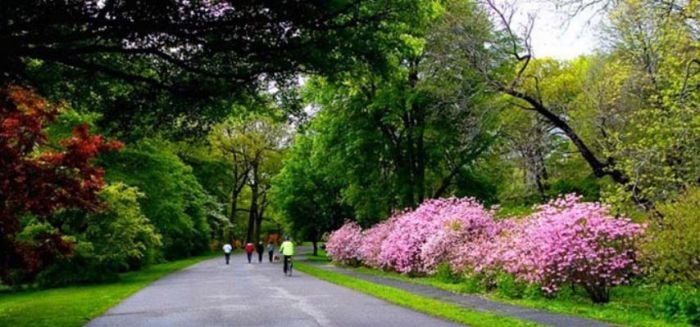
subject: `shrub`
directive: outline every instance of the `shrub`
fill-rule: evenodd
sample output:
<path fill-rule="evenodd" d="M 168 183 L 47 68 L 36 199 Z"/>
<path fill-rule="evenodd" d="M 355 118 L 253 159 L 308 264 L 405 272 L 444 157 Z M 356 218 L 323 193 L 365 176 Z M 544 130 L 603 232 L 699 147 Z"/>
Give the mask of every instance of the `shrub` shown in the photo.
<path fill-rule="evenodd" d="M 440 263 L 435 270 L 433 277 L 442 282 L 446 283 L 455 284 L 459 283 L 464 279 L 460 275 L 452 271 L 451 266 L 447 263 Z"/>
<path fill-rule="evenodd" d="M 647 235 L 643 250 L 647 270 L 653 278 L 662 283 L 688 283 L 700 288 L 700 236 L 700 187 L 687 190 L 678 200 L 672 202 L 658 205 L 657 209 L 663 216 L 662 224 L 653 225 Z"/>
<path fill-rule="evenodd" d="M 580 196 L 568 195 L 538 207 L 538 211 L 524 221 L 512 236 L 501 241 L 499 252 L 504 270 L 527 282 L 541 284 L 545 293 L 555 293 L 562 284 L 571 283 L 581 285 L 587 292 L 592 300 L 597 303 L 608 302 L 610 288 L 627 282 L 631 274 L 637 271 L 635 259 L 635 243 L 642 234 L 644 227 L 625 218 L 616 218 L 610 215 L 607 207 L 596 203 L 580 202 Z"/>
<path fill-rule="evenodd" d="M 207 216 L 209 209 L 210 199 L 196 179 L 191 168 L 182 162 L 179 157 L 170 151 L 166 142 L 157 140 L 145 140 L 137 144 L 126 148 L 118 153 L 110 153 L 102 158 L 110 182 L 122 182 L 128 185 L 137 187 L 145 196 L 139 199 L 142 211 L 155 227 L 157 232 L 162 235 L 163 253 L 166 259 L 170 260 L 204 252 L 208 249 L 209 231 Z"/>
<path fill-rule="evenodd" d="M 485 210 L 482 205 L 472 198 L 429 199 L 422 204 L 414 211 L 408 211 L 396 217 L 391 229 L 384 241 L 378 260 L 381 266 L 389 268 L 401 273 L 432 273 L 441 262 L 457 260 L 471 244 L 483 238 L 487 238 L 494 234 L 494 224 L 490 213 Z"/>
<path fill-rule="evenodd" d="M 151 262 L 160 244 L 160 237 L 140 209 L 138 199 L 144 196 L 136 188 L 127 186 L 121 183 L 107 185 L 100 193 L 100 197 L 105 205 L 101 213 L 89 214 L 78 212 L 67 213 L 60 217 L 65 223 L 61 226 L 62 232 L 72 234 L 71 239 L 75 246 L 75 252 L 72 256 L 63 258 L 49 267 L 38 276 L 38 281 L 41 286 L 47 287 L 82 282 L 94 282 L 115 279 L 118 272 L 138 268 Z"/>
<path fill-rule="evenodd" d="M 401 273 L 414 273 L 423 271 L 423 263 L 420 256 L 421 247 L 435 231 L 433 224 L 433 220 L 440 216 L 440 212 L 446 206 L 450 204 L 451 200 L 437 199 L 439 200 L 427 200 L 414 211 L 408 211 L 398 216 L 387 236 L 384 241 L 378 259 L 380 266 L 394 270 Z"/>
<path fill-rule="evenodd" d="M 654 300 L 655 310 L 655 314 L 669 321 L 676 322 L 686 322 L 695 325 L 700 325 L 700 290 L 687 286 L 674 285 L 674 286 L 663 286 Z"/>
<path fill-rule="evenodd" d="M 448 262 L 454 271 L 460 271 L 466 266 L 471 266 L 483 255 L 479 250 L 482 242 L 492 240 L 498 232 L 498 225 L 494 220 L 490 212 L 486 211 L 480 203 L 471 198 L 454 199 L 440 211 L 440 216 L 434 218 L 433 231 L 421 249 L 420 258 L 423 263 L 422 272 L 433 273 L 436 267 L 443 262 Z"/>
<path fill-rule="evenodd" d="M 354 265 L 359 264 L 360 260 L 359 248 L 362 243 L 362 232 L 360 226 L 355 222 L 346 222 L 342 227 L 331 234 L 326 245 L 326 251 L 329 257 L 334 261 L 345 264 Z"/>
<path fill-rule="evenodd" d="M 396 221 L 402 214 L 396 214 L 388 219 L 375 225 L 375 226 L 364 231 L 362 236 L 363 240 L 359 250 L 359 255 L 362 261 L 362 263 L 370 267 L 377 268 L 382 268 L 379 258 L 385 240 L 393 228 Z"/>
<path fill-rule="evenodd" d="M 513 275 L 507 273 L 501 272 L 496 275 L 495 281 L 496 289 L 496 293 L 500 296 L 507 298 L 514 299 L 518 299 L 522 298 L 526 290 L 528 284 L 522 282 L 517 280 Z"/>

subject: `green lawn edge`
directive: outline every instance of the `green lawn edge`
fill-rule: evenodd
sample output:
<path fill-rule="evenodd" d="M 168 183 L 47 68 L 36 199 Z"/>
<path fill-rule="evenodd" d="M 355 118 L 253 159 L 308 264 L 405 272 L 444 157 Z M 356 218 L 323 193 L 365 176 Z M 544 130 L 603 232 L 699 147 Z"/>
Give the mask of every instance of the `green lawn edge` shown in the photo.
<path fill-rule="evenodd" d="M 184 269 L 202 261 L 215 257 L 215 253 L 159 264 L 148 266 L 141 270 L 121 274 L 119 280 L 113 283 L 70 286 L 61 288 L 0 293 L 0 326 L 56 326 L 61 327 L 82 326 L 91 320 L 103 314 L 121 301 L 168 274 Z"/>
<path fill-rule="evenodd" d="M 603 305 L 582 303 L 578 301 L 557 299 L 511 299 L 500 297 L 494 294 L 472 293 L 463 292 L 461 285 L 442 282 L 430 277 L 411 277 L 389 272 L 381 271 L 365 267 L 342 267 L 362 273 L 398 280 L 415 284 L 430 286 L 459 294 L 470 294 L 484 297 L 493 301 L 546 311 L 554 313 L 566 314 L 574 316 L 630 326 L 653 327 L 690 326 L 689 324 L 669 322 L 651 315 L 651 308 L 637 308 L 633 311 L 630 307 L 614 301 Z M 643 297 L 648 294 L 638 294 Z"/>
<path fill-rule="evenodd" d="M 536 323 L 491 313 L 481 312 L 469 309 L 453 304 L 413 294 L 399 289 L 362 280 L 338 273 L 325 270 L 297 261 L 294 267 L 300 271 L 317 278 L 364 293 L 398 305 L 436 317 L 476 327 L 483 326 L 540 326 Z"/>

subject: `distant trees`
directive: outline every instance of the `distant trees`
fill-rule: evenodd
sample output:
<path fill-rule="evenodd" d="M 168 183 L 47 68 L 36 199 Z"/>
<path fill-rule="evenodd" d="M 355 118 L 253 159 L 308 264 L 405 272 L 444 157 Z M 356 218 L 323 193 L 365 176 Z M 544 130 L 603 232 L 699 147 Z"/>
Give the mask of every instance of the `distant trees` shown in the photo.
<path fill-rule="evenodd" d="M 270 117 L 259 115 L 261 116 L 245 117 L 240 119 L 232 118 L 216 126 L 211 133 L 210 139 L 212 147 L 221 153 L 224 159 L 229 161 L 232 171 L 230 207 L 230 219 L 234 222 L 238 211 L 244 211 L 248 213 L 246 240 L 256 242 L 260 240 L 262 222 L 270 204 L 269 191 L 271 187 L 272 179 L 281 169 L 283 152 L 289 139 L 286 126 Z M 250 192 L 249 207 L 245 209 L 238 208 L 239 200 L 246 185 Z"/>

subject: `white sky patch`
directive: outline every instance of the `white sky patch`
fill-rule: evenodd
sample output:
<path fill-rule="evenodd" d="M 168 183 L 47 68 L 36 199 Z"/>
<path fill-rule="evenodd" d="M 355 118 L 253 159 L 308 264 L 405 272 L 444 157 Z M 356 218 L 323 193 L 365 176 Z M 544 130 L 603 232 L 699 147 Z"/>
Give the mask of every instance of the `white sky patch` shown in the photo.
<path fill-rule="evenodd" d="M 599 27 L 601 20 L 601 16 L 594 8 L 581 12 L 572 18 L 565 10 L 555 8 L 553 3 L 545 1 L 536 1 L 518 0 L 514 3 L 517 7 L 517 12 L 513 19 L 513 26 L 516 31 L 520 31 L 523 25 L 527 24 L 527 14 L 535 14 L 535 22 L 531 37 L 533 54 L 538 58 L 551 57 L 557 59 L 571 59 L 581 55 L 593 53 L 599 46 Z"/>

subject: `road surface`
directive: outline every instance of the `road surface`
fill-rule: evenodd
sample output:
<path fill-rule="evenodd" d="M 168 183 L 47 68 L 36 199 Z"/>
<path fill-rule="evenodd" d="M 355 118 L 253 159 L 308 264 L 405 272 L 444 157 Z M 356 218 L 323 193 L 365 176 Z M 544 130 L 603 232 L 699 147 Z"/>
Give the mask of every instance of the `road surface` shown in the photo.
<path fill-rule="evenodd" d="M 385 302 L 370 296 L 329 283 L 295 271 L 294 276 L 284 277 L 281 264 L 261 263 L 248 264 L 243 254 L 232 255 L 231 265 L 225 265 L 223 256 L 202 262 L 189 268 L 164 277 L 125 300 L 102 316 L 88 323 L 90 327 L 109 326 L 281 326 L 287 327 L 304 326 L 342 327 L 347 326 L 399 326 L 404 327 L 417 326 L 457 326 L 452 323 Z"/>

